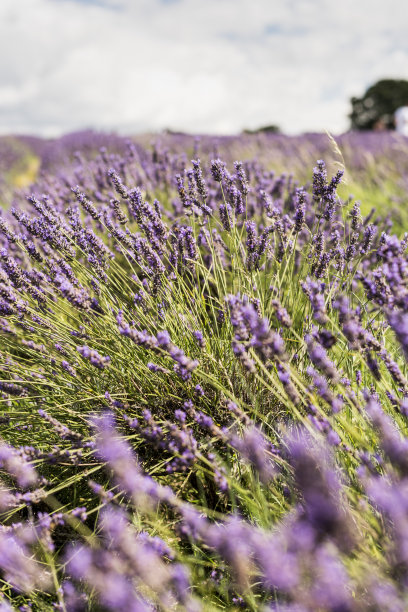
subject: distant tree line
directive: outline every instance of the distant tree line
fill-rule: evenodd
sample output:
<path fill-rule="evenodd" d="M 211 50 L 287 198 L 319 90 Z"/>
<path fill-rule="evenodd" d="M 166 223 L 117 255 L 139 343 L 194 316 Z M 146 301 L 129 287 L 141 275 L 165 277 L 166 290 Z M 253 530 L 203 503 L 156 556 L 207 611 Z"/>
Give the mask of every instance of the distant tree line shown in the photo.
<path fill-rule="evenodd" d="M 265 133 L 278 133 L 280 132 L 280 128 L 276 125 L 275 124 L 271 124 L 254 129 L 245 129 L 243 133 L 248 134 Z"/>
<path fill-rule="evenodd" d="M 394 113 L 399 107 L 408 106 L 408 80 L 383 79 L 368 88 L 365 93 L 361 98 L 355 97 L 351 98 L 352 111 L 349 115 L 352 130 L 394 129 Z"/>

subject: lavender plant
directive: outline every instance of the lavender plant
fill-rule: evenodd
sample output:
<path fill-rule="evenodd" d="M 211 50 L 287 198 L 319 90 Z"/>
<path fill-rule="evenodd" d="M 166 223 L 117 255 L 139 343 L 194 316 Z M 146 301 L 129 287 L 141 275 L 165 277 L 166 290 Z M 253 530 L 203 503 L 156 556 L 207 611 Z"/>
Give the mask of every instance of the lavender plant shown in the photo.
<path fill-rule="evenodd" d="M 390 220 L 374 213 L 364 215 L 358 202 L 338 196 L 343 174 L 340 170 L 331 177 L 320 159 L 303 188 L 288 175 L 277 176 L 258 161 L 228 163 L 196 144 L 192 161 L 177 149 L 136 147 L 129 141 L 111 152 L 104 148 L 90 156 L 86 147 L 69 162 L 46 166 L 29 193 L 19 192 L 0 218 L 1 431 L 0 566 L 4 609 L 73 610 L 205 610 L 228 609 L 316 611 L 405 610 L 408 602 L 405 546 L 408 388 L 406 358 L 408 350 L 407 237 L 391 233 Z"/>

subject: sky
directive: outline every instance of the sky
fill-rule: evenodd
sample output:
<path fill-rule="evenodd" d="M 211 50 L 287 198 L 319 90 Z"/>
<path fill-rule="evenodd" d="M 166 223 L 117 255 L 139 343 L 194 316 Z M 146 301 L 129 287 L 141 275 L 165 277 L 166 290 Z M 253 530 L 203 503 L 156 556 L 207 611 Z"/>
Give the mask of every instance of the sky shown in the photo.
<path fill-rule="evenodd" d="M 23 133 L 54 137 L 66 132 L 89 128 L 130 134 L 168 129 L 198 133 L 230 134 L 275 123 L 288 134 L 327 130 L 336 135 L 347 130 L 351 96 L 361 96 L 367 87 L 381 78 L 408 78 L 408 11 L 404 0 L 0 0 L 0 134 Z"/>

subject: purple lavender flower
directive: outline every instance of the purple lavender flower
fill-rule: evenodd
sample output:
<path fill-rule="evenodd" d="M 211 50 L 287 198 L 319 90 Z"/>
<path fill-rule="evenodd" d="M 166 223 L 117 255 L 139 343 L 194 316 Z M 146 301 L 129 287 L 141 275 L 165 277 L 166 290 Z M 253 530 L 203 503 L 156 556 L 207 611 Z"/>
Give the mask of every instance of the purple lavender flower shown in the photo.
<path fill-rule="evenodd" d="M 306 370 L 307 374 L 312 377 L 313 385 L 316 390 L 317 394 L 329 404 L 333 412 L 336 413 L 342 409 L 343 405 L 343 401 L 340 396 L 335 397 L 328 384 L 325 378 L 318 373 L 312 366 L 308 366 Z"/>
<path fill-rule="evenodd" d="M 313 194 L 315 199 L 318 199 L 324 197 L 326 188 L 327 178 L 327 173 L 324 161 L 322 160 L 317 160 L 317 166 L 313 170 Z"/>
<path fill-rule="evenodd" d="M 85 346 L 77 346 L 77 350 L 85 359 L 89 360 L 92 365 L 100 369 L 103 369 L 108 366 L 111 360 L 109 356 L 102 356 L 96 351 L 84 345 Z"/>
<path fill-rule="evenodd" d="M 371 224 L 365 228 L 363 238 L 363 242 L 360 248 L 360 251 L 363 255 L 367 253 L 371 247 L 374 237 L 377 231 L 377 227 L 375 225 Z"/>
<path fill-rule="evenodd" d="M 361 220 L 360 206 L 360 202 L 356 201 L 353 206 L 349 214 L 351 218 L 351 227 L 353 231 L 354 231 L 358 230 L 361 224 L 362 218 Z"/>
<path fill-rule="evenodd" d="M 298 393 L 291 379 L 290 371 L 287 365 L 278 363 L 277 366 L 277 371 L 280 382 L 282 383 L 286 393 L 294 405 L 300 404 L 300 398 Z"/>
<path fill-rule="evenodd" d="M 151 362 L 148 362 L 147 365 L 148 369 L 153 372 L 168 373 L 168 370 L 165 368 L 161 366 Z"/>
<path fill-rule="evenodd" d="M 110 168 L 107 173 L 107 174 L 109 178 L 112 182 L 115 188 L 118 193 L 123 199 L 127 199 L 129 197 L 127 188 L 125 187 L 116 171 L 112 168 Z"/>
<path fill-rule="evenodd" d="M 91 200 L 88 199 L 85 194 L 81 192 L 79 186 L 74 187 L 76 188 L 72 188 L 72 191 L 75 195 L 80 203 L 83 207 L 91 216 L 93 219 L 97 220 L 101 217 L 101 213 L 95 207 Z"/>
<path fill-rule="evenodd" d="M 242 162 L 238 161 L 235 161 L 234 164 L 235 169 L 238 180 L 239 181 L 242 194 L 246 197 L 248 195 L 249 191 L 249 185 L 248 181 Z"/>
<path fill-rule="evenodd" d="M 4 444 L 0 444 L 0 468 L 15 478 L 19 486 L 23 488 L 26 488 L 36 483 L 38 479 L 38 476 L 33 466 L 27 461 L 25 457 L 12 447 L 3 443 Z"/>
<path fill-rule="evenodd" d="M 195 420 L 199 425 L 203 427 L 211 430 L 212 429 L 214 424 L 213 419 L 209 416 L 199 411 L 197 411 L 194 416 Z"/>
<path fill-rule="evenodd" d="M 388 314 L 388 319 L 391 326 L 395 333 L 397 338 L 401 345 L 405 355 L 405 356 L 408 361 L 408 314 L 400 311 L 395 311 Z"/>
<path fill-rule="evenodd" d="M 211 172 L 214 180 L 217 182 L 221 183 L 223 180 L 225 173 L 225 163 L 223 162 L 219 159 L 216 159 L 211 161 Z"/>
<path fill-rule="evenodd" d="M 221 222 L 225 231 L 231 231 L 232 225 L 232 207 L 227 203 L 225 204 L 220 204 L 219 210 Z"/>
<path fill-rule="evenodd" d="M 373 398 L 366 395 L 367 400 L 366 409 L 367 413 L 374 426 L 379 430 L 381 438 L 381 445 L 385 453 L 389 458 L 395 467 L 399 468 L 402 474 L 408 475 L 408 438 L 402 438 L 391 420 L 383 411 L 379 403 Z"/>
<path fill-rule="evenodd" d="M 66 371 L 73 377 L 77 376 L 76 375 L 76 373 L 74 369 L 67 361 L 63 360 L 61 363 L 61 367 Z"/>
<path fill-rule="evenodd" d="M 304 500 L 304 516 L 315 532 L 315 537 L 324 534 L 333 539 L 341 550 L 348 550 L 352 546 L 353 540 L 349 518 L 344 506 L 340 501 L 341 489 L 341 483 L 327 452 L 322 446 L 317 444 L 303 431 L 289 439 L 289 459 L 295 471 L 295 478 Z"/>
<path fill-rule="evenodd" d="M 301 283 L 302 290 L 303 290 L 310 300 L 314 319 L 319 323 L 323 325 L 327 323 L 328 319 L 326 312 L 325 299 L 322 291 L 324 288 L 324 284 L 314 281 L 309 278 L 307 278 L 305 282 Z"/>
<path fill-rule="evenodd" d="M 200 384 L 197 384 L 194 389 L 194 393 L 199 397 L 203 397 L 205 394 L 204 390 Z"/>
<path fill-rule="evenodd" d="M 76 507 L 78 508 L 74 508 L 71 513 L 74 517 L 78 518 L 83 522 L 85 522 L 87 518 L 87 511 L 85 507 Z"/>
<path fill-rule="evenodd" d="M 322 345 L 314 341 L 311 335 L 307 335 L 305 339 L 306 341 L 309 356 L 313 364 L 321 370 L 332 382 L 336 383 L 340 378 L 340 376 L 335 365 L 329 358 L 325 350 Z"/>
<path fill-rule="evenodd" d="M 25 540 L 29 539 L 30 534 L 26 533 L 24 539 L 24 534 L 2 532 L 0 535 L 0 568 L 2 572 L 4 580 L 14 587 L 17 591 L 30 592 L 35 588 L 40 589 L 48 589 L 51 581 L 49 572 L 43 568 L 33 555 L 28 546 Z"/>
<path fill-rule="evenodd" d="M 186 421 L 187 416 L 185 412 L 179 409 L 176 409 L 174 413 L 175 418 L 180 422 L 183 423 Z"/>
<path fill-rule="evenodd" d="M 232 447 L 239 451 L 243 458 L 253 466 L 259 476 L 260 480 L 265 484 L 269 482 L 274 477 L 275 471 L 269 452 L 269 446 L 263 434 L 256 428 L 256 427 L 252 427 L 245 430 L 242 438 L 235 436 L 229 439 Z"/>
<path fill-rule="evenodd" d="M 208 198 L 208 193 L 205 182 L 203 176 L 200 161 L 199 159 L 195 160 L 192 160 L 194 177 L 196 183 L 197 189 L 200 195 L 204 201 Z"/>
<path fill-rule="evenodd" d="M 305 193 L 303 189 L 297 189 L 296 194 L 297 201 L 295 215 L 295 221 L 294 232 L 299 233 L 302 229 L 304 224 L 306 208 L 305 199 Z"/>
<path fill-rule="evenodd" d="M 108 413 L 94 419 L 93 423 L 96 430 L 96 446 L 99 456 L 108 463 L 109 467 L 113 470 L 117 484 L 133 499 L 138 506 L 142 507 L 149 508 L 155 503 L 162 501 L 172 502 L 177 506 L 177 500 L 170 488 L 161 486 L 148 476 L 144 475 L 136 461 L 129 445 L 116 432 L 113 425 L 113 417 Z"/>
<path fill-rule="evenodd" d="M 251 221 L 247 221 L 245 224 L 246 229 L 247 233 L 247 239 L 246 244 L 248 251 L 248 253 L 252 253 L 255 251 L 257 243 L 256 232 L 256 226 L 255 222 Z"/>
<path fill-rule="evenodd" d="M 284 361 L 287 359 L 284 342 L 281 336 L 277 333 L 270 330 L 268 320 L 260 317 L 253 305 L 248 303 L 238 295 L 236 296 L 229 295 L 226 298 L 231 315 L 231 322 L 235 331 L 235 339 L 243 341 L 248 341 L 249 346 L 253 347 L 263 360 L 274 359 Z M 237 354 L 242 354 L 242 344 L 235 344 Z"/>

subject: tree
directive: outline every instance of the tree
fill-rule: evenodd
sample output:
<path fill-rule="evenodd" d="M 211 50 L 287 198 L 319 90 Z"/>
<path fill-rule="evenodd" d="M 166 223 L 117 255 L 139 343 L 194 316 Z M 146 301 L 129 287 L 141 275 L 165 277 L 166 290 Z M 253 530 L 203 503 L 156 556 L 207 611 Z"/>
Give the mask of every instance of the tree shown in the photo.
<path fill-rule="evenodd" d="M 352 111 L 349 115 L 352 129 L 361 130 L 371 130 L 380 127 L 391 129 L 394 127 L 394 113 L 397 108 L 408 105 L 408 80 L 383 79 L 369 87 L 362 98 L 355 97 L 351 98 Z"/>
<path fill-rule="evenodd" d="M 245 129 L 244 132 L 246 134 L 268 133 L 280 133 L 280 128 L 276 125 L 272 124 L 253 129 Z"/>

